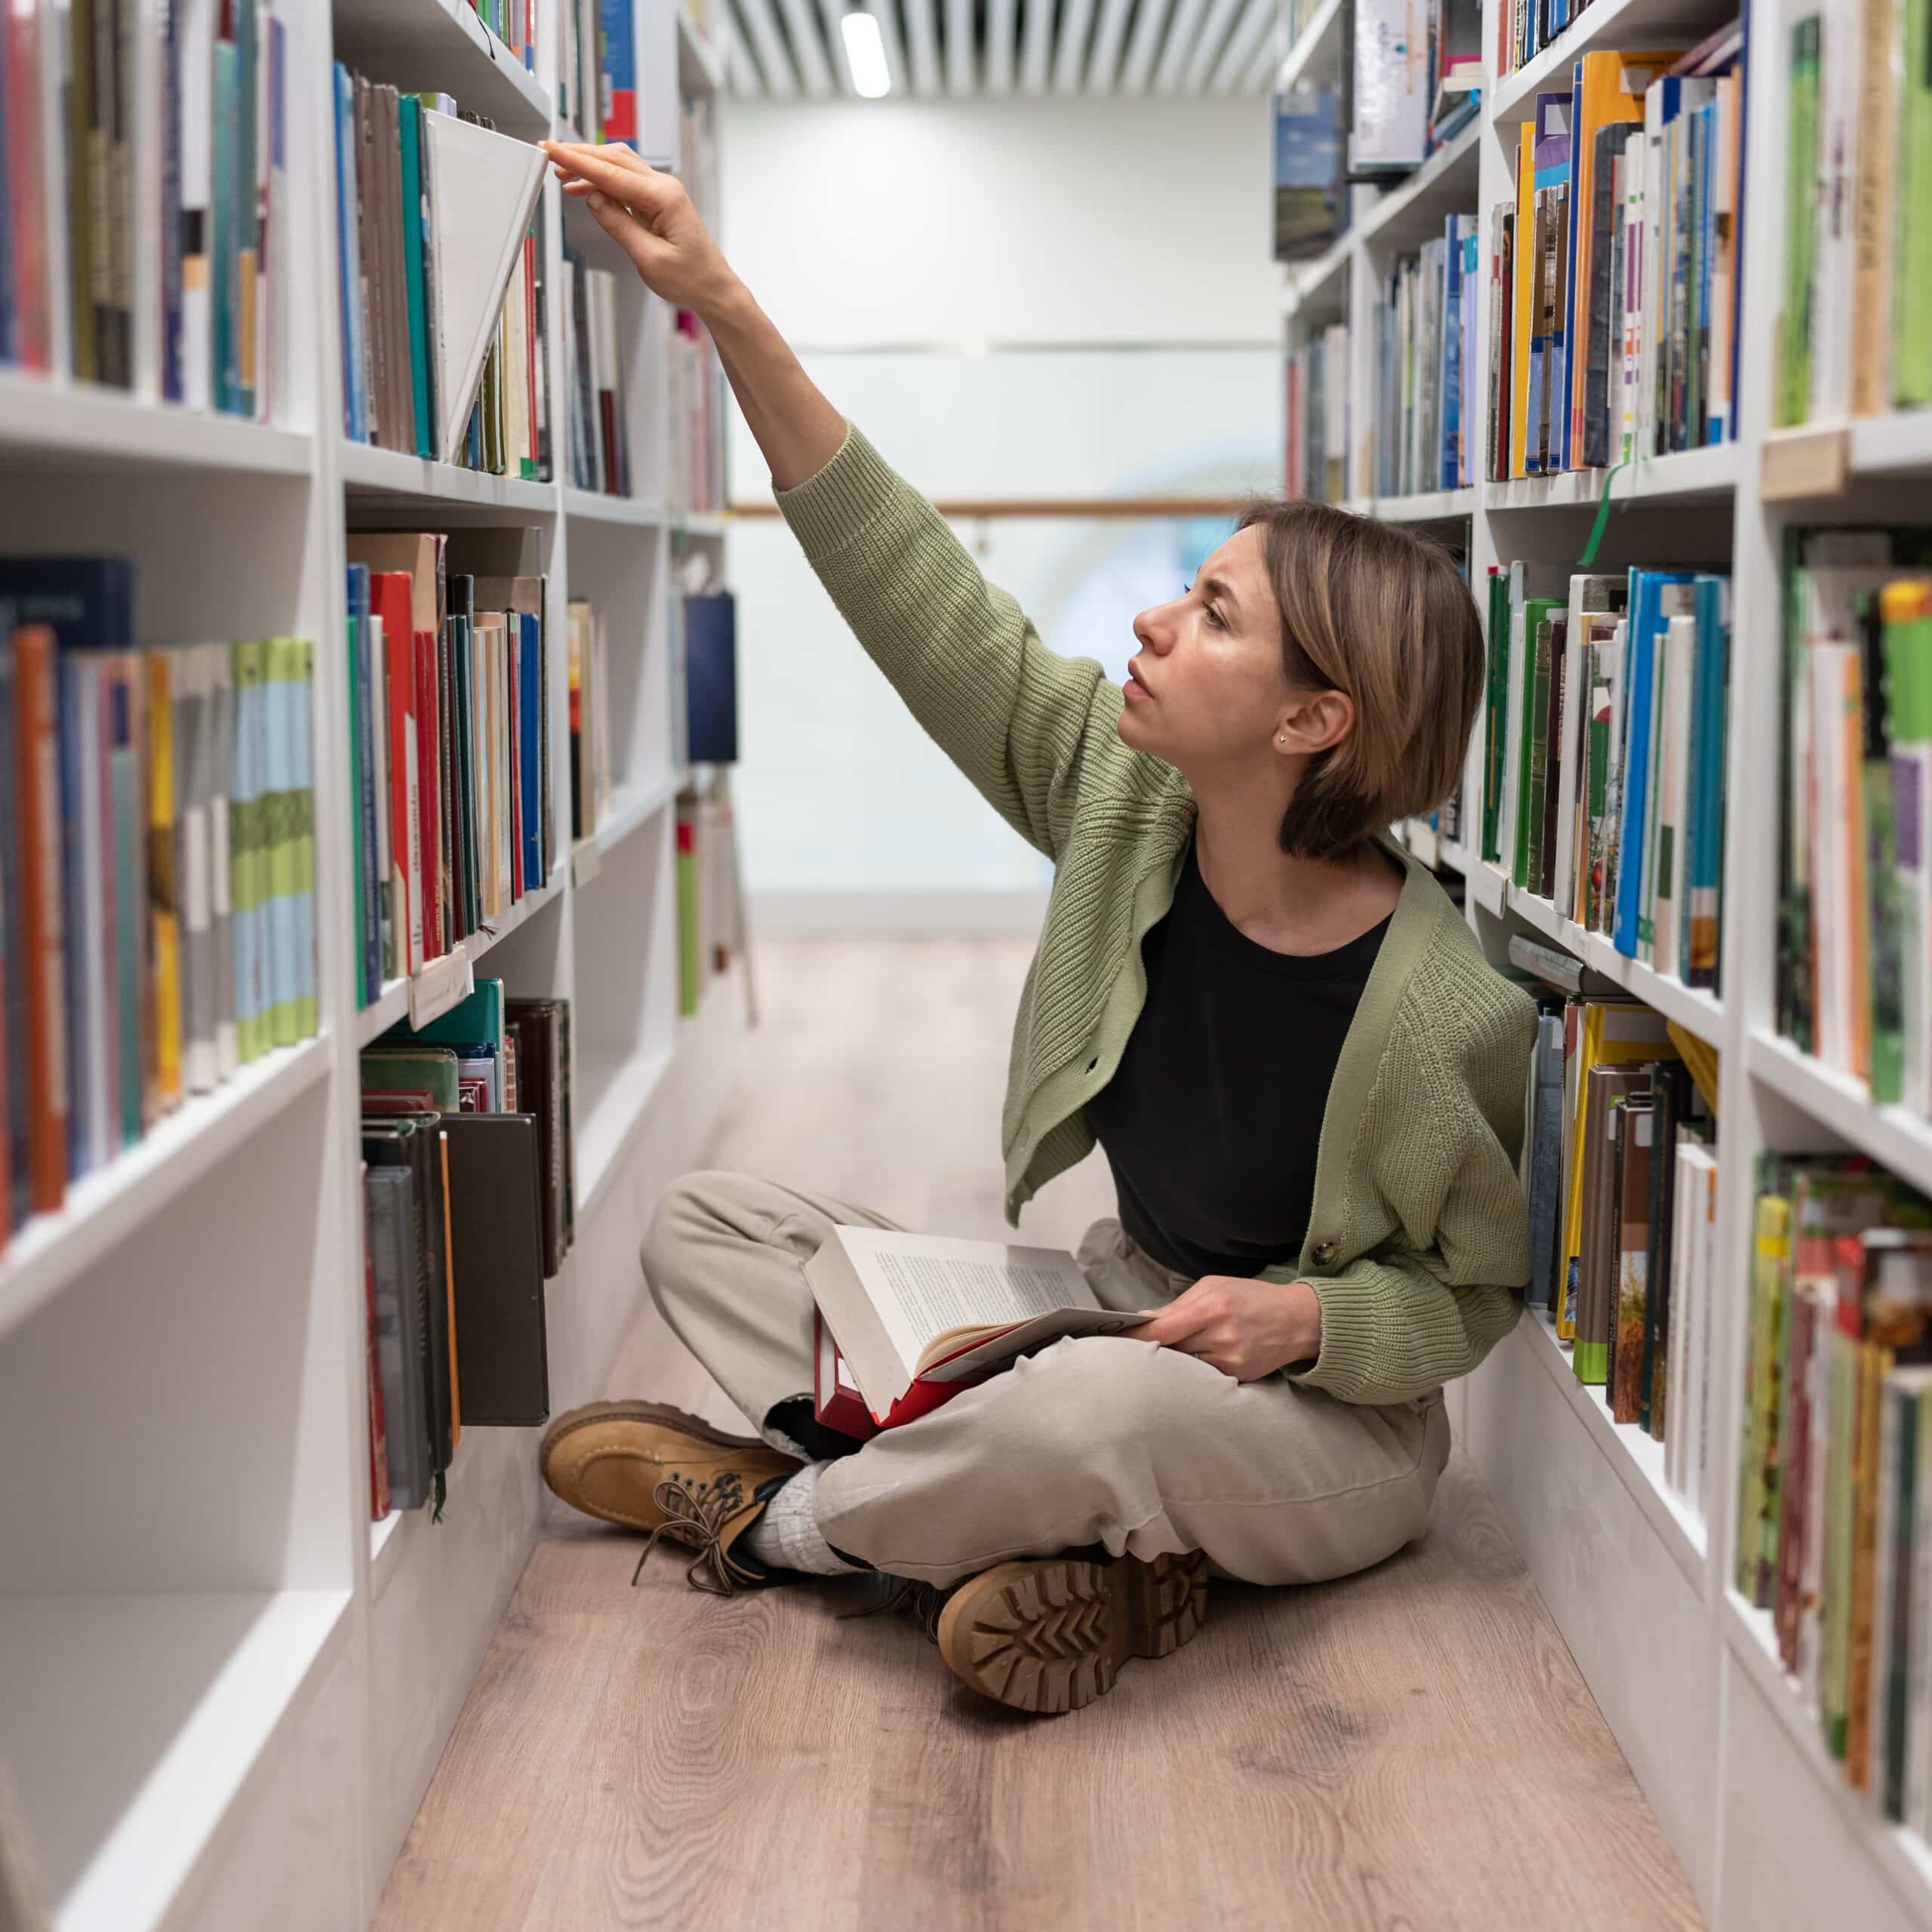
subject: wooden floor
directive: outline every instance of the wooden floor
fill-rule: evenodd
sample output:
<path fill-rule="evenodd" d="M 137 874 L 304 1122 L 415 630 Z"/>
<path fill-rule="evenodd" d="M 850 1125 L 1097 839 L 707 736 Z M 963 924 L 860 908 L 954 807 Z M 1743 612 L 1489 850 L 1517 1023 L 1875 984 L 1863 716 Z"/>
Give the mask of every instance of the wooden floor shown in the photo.
<path fill-rule="evenodd" d="M 1700 1923 L 1686 1882 L 1478 1481 L 1459 1457 L 1443 1480 L 1428 1537 L 1374 1571 L 1333 1586 L 1287 1590 L 1217 1585 L 1202 1634 L 1170 1660 L 1133 1665 L 1112 1695 L 1080 1714 L 1032 1720 L 979 1699 L 949 1675 L 930 1642 L 903 1617 L 837 1620 L 876 1586 L 843 1578 L 724 1601 L 691 1591 L 675 1552 L 658 1551 L 633 1590 L 636 1540 L 582 1520 L 558 1520 L 531 1559 L 386 1890 L 380 1932 L 587 1932 L 617 1927 L 840 1928 L 1241 1926 L 1327 1928 L 1643 1928 Z M 1028 949 L 1015 941 L 926 940 L 768 944 L 758 954 L 764 1018 L 743 1092 L 710 1158 L 829 1190 L 937 1231 L 998 1234 L 998 1117 L 1008 1027 Z M 652 1314 L 640 1323 L 612 1374 L 610 1393 L 651 1392 L 733 1415 Z M 1028 1238 L 1067 1243 L 1109 1201 L 1104 1171 L 1090 1163 L 1029 1208 Z"/>

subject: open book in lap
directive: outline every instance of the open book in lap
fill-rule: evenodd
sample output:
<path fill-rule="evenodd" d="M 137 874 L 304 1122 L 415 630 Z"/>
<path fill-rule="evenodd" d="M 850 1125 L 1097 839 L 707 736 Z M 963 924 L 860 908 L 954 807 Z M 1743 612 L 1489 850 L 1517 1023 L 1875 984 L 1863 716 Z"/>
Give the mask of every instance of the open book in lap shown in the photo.
<path fill-rule="evenodd" d="M 1118 1334 L 1158 1311 L 1121 1312 L 1102 1307 L 1072 1254 L 1062 1251 L 838 1225 L 804 1269 L 819 1310 L 816 1410 L 826 1426 L 859 1437 L 917 1418 L 1023 1355 L 1067 1335 Z"/>

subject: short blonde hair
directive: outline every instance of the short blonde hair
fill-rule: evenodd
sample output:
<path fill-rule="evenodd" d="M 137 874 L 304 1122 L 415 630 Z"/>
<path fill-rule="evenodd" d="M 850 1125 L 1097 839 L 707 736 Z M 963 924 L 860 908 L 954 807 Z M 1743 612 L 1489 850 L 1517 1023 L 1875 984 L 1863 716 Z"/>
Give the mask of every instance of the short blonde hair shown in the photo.
<path fill-rule="evenodd" d="M 1260 528 L 1280 620 L 1284 670 L 1297 690 L 1340 689 L 1354 700 L 1355 724 L 1343 741 L 1312 758 L 1279 828 L 1281 849 L 1299 857 L 1340 859 L 1392 823 L 1433 810 L 1455 791 L 1484 687 L 1484 648 L 1478 614 L 1467 585 L 1447 550 L 1400 528 L 1315 502 L 1260 497 L 1248 504 L 1237 527 Z"/>

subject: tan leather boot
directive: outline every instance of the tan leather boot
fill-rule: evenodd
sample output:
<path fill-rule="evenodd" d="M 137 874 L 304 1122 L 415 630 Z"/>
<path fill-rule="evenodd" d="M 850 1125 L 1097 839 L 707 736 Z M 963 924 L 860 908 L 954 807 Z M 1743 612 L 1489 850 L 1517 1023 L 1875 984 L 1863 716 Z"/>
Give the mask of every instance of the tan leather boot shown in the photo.
<path fill-rule="evenodd" d="M 695 1586 L 723 1594 L 793 1574 L 771 1570 L 734 1546 L 762 1512 L 764 1500 L 802 1464 L 755 1438 L 733 1435 L 677 1407 L 645 1401 L 591 1403 L 557 1418 L 546 1431 L 541 1447 L 542 1474 L 550 1490 L 571 1506 L 606 1521 L 668 1537 L 698 1552 L 690 1577 Z M 700 1581 L 700 1569 L 707 1567 L 714 1580 Z"/>
<path fill-rule="evenodd" d="M 1196 1552 L 1143 1561 L 1129 1557 L 1089 1561 L 1068 1556 L 1005 1561 L 953 1587 L 938 1613 L 936 1635 L 943 1658 L 957 1675 L 982 1694 L 1022 1711 L 1044 1715 L 1080 1709 L 1112 1689 L 1120 1666 L 1130 1658 L 1164 1657 L 1195 1635 L 1204 1618 L 1208 1576 L 1206 1553 Z"/>

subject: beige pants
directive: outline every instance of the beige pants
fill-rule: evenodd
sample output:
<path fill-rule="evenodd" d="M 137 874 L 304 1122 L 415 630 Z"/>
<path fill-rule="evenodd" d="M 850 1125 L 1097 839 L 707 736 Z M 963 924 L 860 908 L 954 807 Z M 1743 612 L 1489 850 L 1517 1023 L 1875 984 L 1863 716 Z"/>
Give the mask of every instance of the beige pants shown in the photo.
<path fill-rule="evenodd" d="M 1372 1565 L 1419 1535 L 1449 1449 L 1449 1429 L 1440 1393 L 1379 1407 L 1349 1404 L 1275 1377 L 1243 1383 L 1204 1361 L 1151 1343 L 1092 1337 L 1064 1338 L 913 1423 L 882 1433 L 826 1469 L 817 1488 L 817 1524 L 832 1546 L 895 1574 L 944 1584 L 1003 1560 L 1097 1544 L 1140 1558 L 1202 1549 L 1220 1574 L 1268 1585 L 1321 1581 Z M 667 1321 L 768 1441 L 793 1451 L 798 1446 L 767 1420 L 775 1405 L 811 1392 L 814 1378 L 813 1301 L 801 1269 L 834 1223 L 892 1226 L 876 1213 L 736 1173 L 691 1174 L 669 1190 L 646 1238 L 641 1258 L 651 1293 Z M 1108 1220 L 1085 1236 L 1078 1260 L 1100 1303 L 1123 1312 L 1163 1305 L 1190 1283 L 1154 1263 Z"/>

